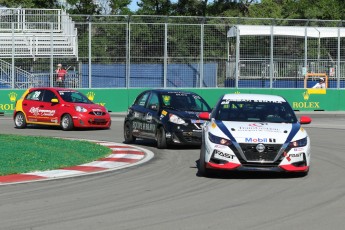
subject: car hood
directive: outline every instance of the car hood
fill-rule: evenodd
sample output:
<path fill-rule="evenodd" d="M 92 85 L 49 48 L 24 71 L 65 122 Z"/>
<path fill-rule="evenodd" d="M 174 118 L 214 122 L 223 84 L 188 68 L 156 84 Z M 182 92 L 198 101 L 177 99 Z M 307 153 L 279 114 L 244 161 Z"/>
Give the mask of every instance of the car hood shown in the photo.
<path fill-rule="evenodd" d="M 74 103 L 75 106 L 79 106 L 83 107 L 88 110 L 90 111 L 94 111 L 94 110 L 98 111 L 102 111 L 104 112 L 106 111 L 105 107 L 97 104 L 92 104 L 78 103 Z"/>
<path fill-rule="evenodd" d="M 289 123 L 266 123 L 244 122 L 233 122 L 223 121 L 225 122 L 217 121 L 217 125 L 221 132 L 228 137 L 233 141 L 235 140 L 238 143 L 261 143 L 282 144 L 295 139 L 296 134 L 301 130 L 300 124 L 298 123 L 293 124 Z M 302 136 L 304 135 L 298 134 Z"/>
<path fill-rule="evenodd" d="M 174 114 L 180 117 L 180 118 L 187 119 L 199 119 L 198 115 L 202 112 L 190 111 L 184 111 L 168 109 L 166 109 L 164 110 L 171 114 Z"/>

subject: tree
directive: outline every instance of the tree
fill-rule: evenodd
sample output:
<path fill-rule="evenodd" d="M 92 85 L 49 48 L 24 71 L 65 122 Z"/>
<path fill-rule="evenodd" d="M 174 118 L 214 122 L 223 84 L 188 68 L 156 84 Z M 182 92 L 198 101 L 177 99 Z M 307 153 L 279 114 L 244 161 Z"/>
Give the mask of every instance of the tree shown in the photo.
<path fill-rule="evenodd" d="M 138 6 L 140 7 L 137 12 L 137 14 L 150 15 L 170 15 L 171 11 L 171 1 L 169 0 L 142 0 L 138 2 Z"/>
<path fill-rule="evenodd" d="M 98 4 L 94 3 L 94 1 L 86 0 L 67 0 L 67 6 L 65 6 L 68 12 L 72 14 L 82 14 L 87 15 L 100 14 L 102 9 L 101 8 Z"/>
<path fill-rule="evenodd" d="M 0 6 L 11 8 L 19 8 L 17 7 L 24 8 L 56 8 L 58 5 L 58 1 L 56 0 L 0 0 Z"/>

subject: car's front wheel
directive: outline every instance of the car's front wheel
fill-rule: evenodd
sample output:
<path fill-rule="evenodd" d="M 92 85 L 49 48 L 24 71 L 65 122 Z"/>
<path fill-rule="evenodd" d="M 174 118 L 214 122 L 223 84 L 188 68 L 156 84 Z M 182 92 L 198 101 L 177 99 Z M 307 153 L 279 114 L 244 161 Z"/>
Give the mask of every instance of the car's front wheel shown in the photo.
<path fill-rule="evenodd" d="M 25 128 L 27 125 L 25 116 L 22 112 L 18 112 L 15 116 L 14 120 L 15 126 L 16 128 L 21 129 Z"/>
<path fill-rule="evenodd" d="M 199 160 L 198 167 L 198 174 L 199 176 L 203 176 L 207 177 L 209 173 L 209 171 L 206 167 L 205 158 L 205 144 L 203 143 L 201 147 Z"/>
<path fill-rule="evenodd" d="M 135 142 L 136 138 L 137 137 L 133 136 L 132 127 L 130 123 L 131 122 L 125 122 L 124 127 L 124 137 L 125 141 L 124 142 L 128 144 L 133 143 Z"/>
<path fill-rule="evenodd" d="M 72 130 L 74 126 L 73 123 L 72 117 L 68 114 L 66 114 L 62 116 L 60 126 L 61 124 L 61 128 L 65 131 L 69 131 Z"/>
<path fill-rule="evenodd" d="M 167 143 L 165 129 L 162 127 L 160 127 L 157 131 L 156 137 L 157 139 L 157 148 L 162 149 L 168 148 L 167 147 Z"/>

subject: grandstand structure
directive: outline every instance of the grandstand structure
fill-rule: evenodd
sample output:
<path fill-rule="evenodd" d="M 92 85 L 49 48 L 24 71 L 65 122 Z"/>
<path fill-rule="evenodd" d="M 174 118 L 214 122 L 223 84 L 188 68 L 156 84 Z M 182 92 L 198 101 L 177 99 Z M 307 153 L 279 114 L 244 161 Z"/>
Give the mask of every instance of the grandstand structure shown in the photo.
<path fill-rule="evenodd" d="M 73 58 L 78 59 L 78 43 L 77 30 L 74 23 L 71 18 L 64 10 L 58 9 L 33 9 L 11 8 L 0 8 L 0 84 L 13 88 L 26 88 L 35 86 L 46 85 L 52 82 L 54 73 L 51 70 L 50 73 L 33 73 L 27 70 L 22 69 L 15 64 L 14 60 L 26 59 L 29 58 L 35 60 L 38 58 L 50 58 L 52 63 L 54 58 Z"/>

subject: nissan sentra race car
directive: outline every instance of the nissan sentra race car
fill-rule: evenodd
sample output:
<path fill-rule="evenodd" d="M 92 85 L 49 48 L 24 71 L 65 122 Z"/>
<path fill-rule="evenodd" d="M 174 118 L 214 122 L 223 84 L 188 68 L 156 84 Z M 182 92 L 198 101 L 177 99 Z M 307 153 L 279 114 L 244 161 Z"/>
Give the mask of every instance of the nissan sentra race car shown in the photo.
<path fill-rule="evenodd" d="M 202 134 L 202 143 L 198 168 L 198 173 L 206 177 L 210 170 L 233 170 L 256 171 L 270 171 L 298 173 L 303 175 L 307 175 L 310 165 L 310 139 L 306 131 L 300 124 L 310 124 L 311 118 L 307 116 L 302 116 L 299 121 L 289 103 L 283 97 L 271 95 L 247 94 L 226 94 L 219 100 L 211 113 L 204 112 L 199 115 L 200 119 L 207 119 L 208 121 L 204 124 Z"/>

